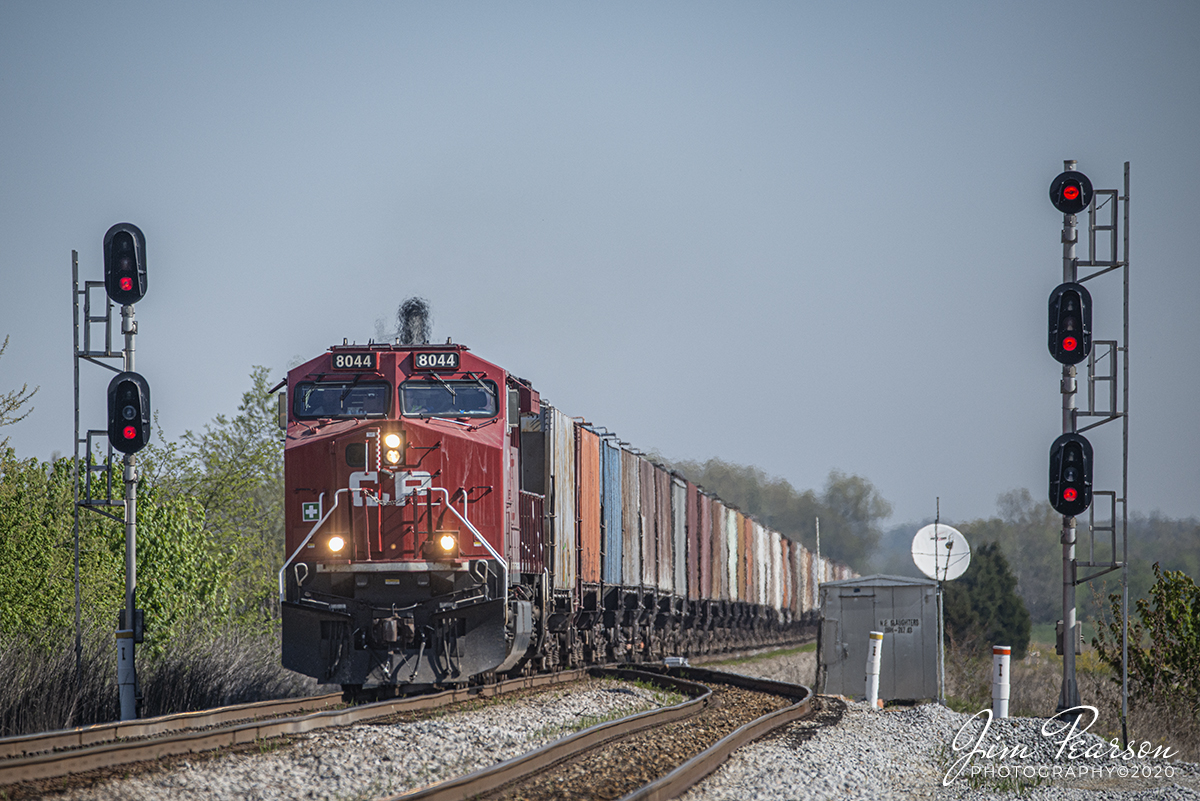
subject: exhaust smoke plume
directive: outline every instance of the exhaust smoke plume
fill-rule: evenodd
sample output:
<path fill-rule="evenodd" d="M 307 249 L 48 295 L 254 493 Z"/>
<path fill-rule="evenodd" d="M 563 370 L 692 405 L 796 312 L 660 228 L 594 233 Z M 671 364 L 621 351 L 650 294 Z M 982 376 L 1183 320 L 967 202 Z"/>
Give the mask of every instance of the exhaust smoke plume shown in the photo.
<path fill-rule="evenodd" d="M 402 302 L 397 313 L 399 342 L 404 345 L 429 344 L 432 333 L 432 316 L 428 302 L 420 297 L 411 297 Z"/>

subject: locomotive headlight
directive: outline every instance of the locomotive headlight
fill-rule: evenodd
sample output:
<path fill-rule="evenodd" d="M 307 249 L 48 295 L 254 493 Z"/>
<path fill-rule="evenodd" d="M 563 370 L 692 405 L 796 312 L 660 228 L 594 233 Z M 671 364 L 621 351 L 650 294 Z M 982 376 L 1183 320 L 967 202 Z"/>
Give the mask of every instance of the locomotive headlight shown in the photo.
<path fill-rule="evenodd" d="M 435 560 L 452 560 L 460 557 L 458 532 L 450 530 L 451 531 L 438 531 L 432 536 L 425 540 L 421 547 L 421 554 L 424 559 Z"/>
<path fill-rule="evenodd" d="M 330 550 L 336 553 L 341 551 L 345 547 L 345 542 L 343 538 L 339 536 L 334 536 L 329 539 L 328 544 Z"/>
<path fill-rule="evenodd" d="M 387 449 L 384 453 L 384 458 L 389 466 L 395 466 L 400 464 L 403 458 L 402 437 L 396 433 L 389 433 L 383 437 L 383 442 Z"/>

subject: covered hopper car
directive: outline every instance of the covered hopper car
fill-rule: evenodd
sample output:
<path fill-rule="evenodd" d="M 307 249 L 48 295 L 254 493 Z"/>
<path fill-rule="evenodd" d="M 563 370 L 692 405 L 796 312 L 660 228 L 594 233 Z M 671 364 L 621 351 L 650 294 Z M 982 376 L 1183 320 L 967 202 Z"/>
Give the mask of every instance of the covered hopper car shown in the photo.
<path fill-rule="evenodd" d="M 358 694 L 392 694 L 431 687 L 495 681 L 495 677 L 601 662 L 658 660 L 795 638 L 815 604 L 817 581 L 852 577 L 847 567 L 815 559 L 810 552 L 628 446 L 610 432 L 570 417 L 542 400 L 530 383 L 477 356 L 463 345 L 342 344 L 289 371 L 279 414 L 285 427 L 286 553 L 280 579 L 283 666 Z"/>

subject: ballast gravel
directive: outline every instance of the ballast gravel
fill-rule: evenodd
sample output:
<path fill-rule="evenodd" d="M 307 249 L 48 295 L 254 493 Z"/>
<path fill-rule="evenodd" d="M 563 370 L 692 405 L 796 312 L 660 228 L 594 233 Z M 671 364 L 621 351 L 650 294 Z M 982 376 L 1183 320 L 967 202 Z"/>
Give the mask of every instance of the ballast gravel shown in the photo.
<path fill-rule="evenodd" d="M 1018 798 L 1039 801 L 1157 801 L 1200 798 L 1200 766 L 1167 758 L 1112 759 L 1106 742 L 1097 736 L 1077 731 L 1060 753 L 1063 738 L 1073 733 L 1053 721 L 1044 735 L 1045 719 L 1021 718 L 994 720 L 984 732 L 984 718 L 955 712 L 936 704 L 874 710 L 866 703 L 834 698 L 820 698 L 827 719 L 844 709 L 838 722 L 802 720 L 737 751 L 723 766 L 681 797 L 681 801 L 754 801 L 762 799 L 950 799 L 957 801 Z M 794 659 L 775 664 L 770 660 L 726 667 L 707 666 L 764 678 L 797 681 L 798 675 L 812 677 L 811 665 L 797 668 Z"/>
<path fill-rule="evenodd" d="M 738 751 L 719 769 L 681 798 L 685 801 L 750 801 L 782 799 L 947 799 L 954 801 L 1021 798 L 1036 801 L 1200 801 L 1200 766 L 1167 758 L 1117 759 L 1095 755 L 1106 743 L 1087 733 L 1074 739 L 1079 757 L 1057 753 L 1064 732 L 1043 734 L 1043 719 L 1019 718 L 993 722 L 981 742 L 983 720 L 933 704 L 875 710 L 865 703 L 820 697 L 821 711 L 815 720 L 800 721 Z M 615 682 L 593 682 L 485 704 L 482 708 L 396 723 L 357 726 L 311 733 L 264 753 L 241 753 L 177 763 L 171 768 L 71 790 L 55 798 L 77 799 L 369 799 L 410 790 L 494 764 L 550 742 L 587 720 L 620 716 L 662 705 L 662 696 L 649 689 Z M 712 668 L 792 682 L 811 683 L 811 653 L 787 658 Z M 964 760 L 977 743 L 986 752 Z"/>
<path fill-rule="evenodd" d="M 180 762 L 167 770 L 141 774 L 70 791 L 55 797 L 83 801 L 122 799 L 137 801 L 210 801 L 214 799 L 369 799 L 415 789 L 507 760 L 601 719 L 618 718 L 684 699 L 621 681 L 595 680 L 518 697 L 484 702 L 481 708 L 442 714 L 398 723 L 366 724 L 318 731 L 292 738 L 288 744 L 263 743 L 263 753 L 233 753 L 210 759 Z"/>

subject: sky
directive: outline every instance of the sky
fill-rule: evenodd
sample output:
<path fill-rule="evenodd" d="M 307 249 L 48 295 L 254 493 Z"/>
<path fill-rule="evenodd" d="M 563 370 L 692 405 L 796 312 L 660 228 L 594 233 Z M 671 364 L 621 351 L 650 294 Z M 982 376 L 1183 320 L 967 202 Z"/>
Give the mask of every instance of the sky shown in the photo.
<path fill-rule="evenodd" d="M 1120 189 L 1130 161 L 1129 510 L 1178 517 L 1200 516 L 1200 234 L 1194 196 L 1200 174 L 1200 5 L 1193 2 L 801 3 L 38 2 L 0 0 L 0 336 L 11 338 L 0 363 L 0 391 L 39 386 L 30 417 L 0 431 L 23 458 L 73 453 L 71 250 L 78 250 L 81 280 L 101 280 L 103 233 L 116 222 L 135 222 L 147 236 L 148 293 L 137 305 L 137 361 L 168 439 L 235 411 L 255 364 L 277 376 L 344 339 L 365 343 L 410 295 L 430 301 L 436 341 L 449 337 L 533 383 L 549 403 L 673 460 L 720 457 L 820 491 L 832 470 L 866 477 L 894 507 L 890 525 L 933 516 L 956 522 L 995 515 L 997 495 L 1019 487 L 1045 498 L 1050 444 L 1061 432 L 1060 366 L 1047 353 L 1047 297 L 1062 278 L 1061 214 L 1050 205 L 1047 188 L 1069 158 L 1101 189 Z M 1093 279 L 1095 339 L 1121 338 L 1121 272 Z M 1121 423 L 1087 432 L 1096 452 L 1096 489 L 1120 490 Z M 103 428 L 108 370 L 82 364 L 82 427 Z"/>

